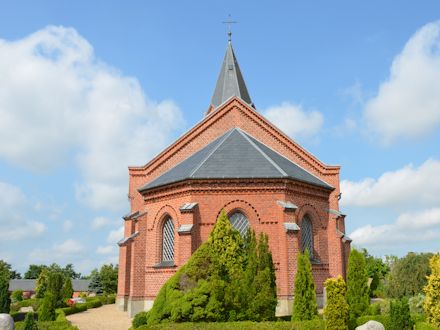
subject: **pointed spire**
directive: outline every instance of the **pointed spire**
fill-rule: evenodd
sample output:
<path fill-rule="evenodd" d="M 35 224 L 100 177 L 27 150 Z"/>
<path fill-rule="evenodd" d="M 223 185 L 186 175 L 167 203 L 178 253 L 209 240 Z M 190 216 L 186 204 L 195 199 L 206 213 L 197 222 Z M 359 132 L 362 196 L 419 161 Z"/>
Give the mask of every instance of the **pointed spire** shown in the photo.
<path fill-rule="evenodd" d="M 254 107 L 254 106 L 250 97 L 247 89 L 234 52 L 232 47 L 231 38 L 231 31 L 227 34 L 229 39 L 227 49 L 212 99 L 210 109 L 208 113 L 220 105 L 233 96 L 237 96 L 247 103 Z"/>

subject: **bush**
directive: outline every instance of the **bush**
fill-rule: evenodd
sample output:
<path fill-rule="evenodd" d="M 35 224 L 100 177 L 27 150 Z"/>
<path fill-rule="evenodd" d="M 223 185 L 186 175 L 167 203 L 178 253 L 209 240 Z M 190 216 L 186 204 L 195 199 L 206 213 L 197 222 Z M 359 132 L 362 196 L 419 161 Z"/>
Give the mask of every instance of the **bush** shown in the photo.
<path fill-rule="evenodd" d="M 10 311 L 10 303 L 11 303 L 9 291 L 9 272 L 5 270 L 0 270 L 0 313 L 9 313 Z"/>
<path fill-rule="evenodd" d="M 373 320 L 379 322 L 384 325 L 385 329 L 389 330 L 391 324 L 389 315 L 364 315 L 366 316 L 362 316 L 356 319 L 356 326 L 358 326 L 362 325 L 371 320 Z"/>
<path fill-rule="evenodd" d="M 381 313 L 381 307 L 380 303 L 373 303 L 372 305 L 371 303 L 367 311 L 368 313 L 368 315 L 380 315 Z"/>
<path fill-rule="evenodd" d="M 87 303 L 85 304 L 74 304 L 73 306 L 69 307 L 62 308 L 60 309 L 64 314 L 66 316 L 77 313 L 86 311 L 88 308 Z"/>
<path fill-rule="evenodd" d="M 285 322 L 287 321 L 271 322 L 253 322 L 249 321 L 239 322 L 223 322 L 201 323 L 166 323 L 150 326 L 144 325 L 136 329 L 139 330 L 204 330 L 257 330 L 325 330 L 325 321 L 320 319 L 313 319 L 315 320 Z"/>
<path fill-rule="evenodd" d="M 423 304 L 425 299 L 425 295 L 421 294 L 415 295 L 417 296 L 411 297 L 408 301 L 411 315 L 412 314 L 420 314 L 424 313 L 423 306 Z"/>
<path fill-rule="evenodd" d="M 134 329 L 138 328 L 143 325 L 146 325 L 147 323 L 148 312 L 141 312 L 137 314 L 136 314 L 132 321 L 132 325 Z"/>
<path fill-rule="evenodd" d="M 34 313 L 27 313 L 27 314 L 24 321 L 23 328 L 21 329 L 26 330 L 38 330 L 38 327 L 36 322 Z"/>
<path fill-rule="evenodd" d="M 437 254 L 430 259 L 429 263 L 432 271 L 431 275 L 427 277 L 428 281 L 427 285 L 423 288 L 426 295 L 426 298 L 423 306 L 425 311 L 426 317 L 427 322 L 431 325 L 440 328 L 440 254 Z"/>
<path fill-rule="evenodd" d="M 12 292 L 11 297 L 12 303 L 15 303 L 23 300 L 23 290 L 17 290 Z"/>
<path fill-rule="evenodd" d="M 308 251 L 306 250 L 304 254 L 298 253 L 297 258 L 297 271 L 295 277 L 292 321 L 297 321 L 310 320 L 317 317 L 318 313 L 317 308 L 315 286 L 312 274 L 312 270 Z"/>
<path fill-rule="evenodd" d="M 43 299 L 43 301 L 39 310 L 39 315 L 38 319 L 41 321 L 54 321 L 56 316 L 55 311 L 55 303 L 53 294 L 48 290 L 47 290 Z"/>
<path fill-rule="evenodd" d="M 404 299 L 393 301 L 395 302 L 390 302 L 390 325 L 389 330 L 412 330 L 414 323 L 411 317 L 408 302 L 406 298 L 402 298 Z"/>
<path fill-rule="evenodd" d="M 324 284 L 326 288 L 326 298 L 327 304 L 324 311 L 324 315 L 326 320 L 327 329 L 332 330 L 343 330 L 347 329 L 348 317 L 349 312 L 348 307 L 345 296 L 346 292 L 346 285 L 344 281 L 340 275 L 337 279 L 327 279 Z"/>
<path fill-rule="evenodd" d="M 40 305 L 42 300 L 40 299 L 35 298 L 31 299 L 27 299 L 13 304 L 11 304 L 11 312 L 17 312 L 23 307 L 27 307 L 32 306 L 34 311 L 37 311 Z"/>
<path fill-rule="evenodd" d="M 97 308 L 103 306 L 103 304 L 100 299 L 94 299 L 96 300 L 92 300 L 86 303 L 86 305 L 88 309 Z M 106 302 L 106 299 L 105 300 Z"/>
<path fill-rule="evenodd" d="M 437 330 L 440 328 L 436 327 L 435 327 L 425 322 L 418 322 L 417 324 L 416 322 L 414 329 L 417 330 Z"/>

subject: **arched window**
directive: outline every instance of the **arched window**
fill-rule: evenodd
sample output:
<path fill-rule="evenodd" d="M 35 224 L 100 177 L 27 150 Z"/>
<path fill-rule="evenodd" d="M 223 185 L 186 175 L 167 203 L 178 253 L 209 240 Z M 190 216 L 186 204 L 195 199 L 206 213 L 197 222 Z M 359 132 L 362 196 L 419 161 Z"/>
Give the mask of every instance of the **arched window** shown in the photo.
<path fill-rule="evenodd" d="M 174 227 L 173 220 L 169 216 L 165 221 L 163 226 L 162 239 L 162 261 L 173 261 L 174 259 Z"/>
<path fill-rule="evenodd" d="M 308 216 L 307 215 L 303 217 L 301 228 L 301 249 L 304 254 L 306 248 L 309 252 L 311 260 L 313 257 L 313 230 L 312 223 Z"/>
<path fill-rule="evenodd" d="M 245 215 L 242 213 L 238 211 L 236 211 L 229 216 L 229 219 L 234 229 L 236 229 L 241 235 L 243 237 L 245 236 L 249 227 L 249 222 Z"/>

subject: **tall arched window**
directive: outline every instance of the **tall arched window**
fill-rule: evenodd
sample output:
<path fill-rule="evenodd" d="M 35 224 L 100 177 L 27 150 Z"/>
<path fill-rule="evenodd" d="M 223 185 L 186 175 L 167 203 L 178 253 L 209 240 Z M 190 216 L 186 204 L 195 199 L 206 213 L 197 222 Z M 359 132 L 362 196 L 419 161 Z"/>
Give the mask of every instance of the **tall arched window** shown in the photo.
<path fill-rule="evenodd" d="M 303 217 L 301 228 L 301 249 L 304 254 L 306 248 L 309 252 L 311 260 L 313 257 L 313 230 L 312 223 L 308 216 L 307 215 Z"/>
<path fill-rule="evenodd" d="M 162 261 L 173 261 L 174 259 L 174 227 L 173 220 L 169 216 L 165 221 L 163 226 L 162 239 Z"/>
<path fill-rule="evenodd" d="M 245 215 L 238 211 L 236 211 L 230 215 L 229 219 L 234 229 L 236 229 L 241 235 L 243 237 L 245 236 L 249 227 L 249 222 Z"/>

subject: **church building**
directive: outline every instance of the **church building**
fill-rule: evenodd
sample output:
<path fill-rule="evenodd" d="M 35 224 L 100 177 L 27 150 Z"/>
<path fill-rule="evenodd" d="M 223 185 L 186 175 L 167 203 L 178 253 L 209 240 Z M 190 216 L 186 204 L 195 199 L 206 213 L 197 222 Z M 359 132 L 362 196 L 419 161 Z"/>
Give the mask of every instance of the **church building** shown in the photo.
<path fill-rule="evenodd" d="M 303 148 L 260 114 L 252 101 L 241 72 L 230 39 L 209 108 L 201 121 L 144 166 L 129 167 L 129 197 L 131 204 L 131 213 L 123 217 L 125 225 L 124 237 L 119 243 L 119 273 L 117 307 L 128 312 L 131 317 L 141 311 L 150 309 L 161 287 L 208 237 L 221 211 L 226 210 L 233 227 L 243 234 L 250 226 L 257 234 L 267 232 L 275 266 L 278 300 L 277 315 L 287 315 L 291 313 L 297 253 L 306 249 L 310 251 L 312 270 L 319 306 L 323 301 L 323 283 L 327 278 L 345 274 L 351 240 L 345 234 L 345 217 L 339 210 L 340 188 L 339 175 L 340 167 L 325 164 Z"/>

